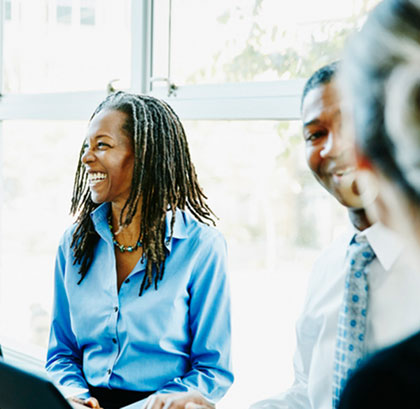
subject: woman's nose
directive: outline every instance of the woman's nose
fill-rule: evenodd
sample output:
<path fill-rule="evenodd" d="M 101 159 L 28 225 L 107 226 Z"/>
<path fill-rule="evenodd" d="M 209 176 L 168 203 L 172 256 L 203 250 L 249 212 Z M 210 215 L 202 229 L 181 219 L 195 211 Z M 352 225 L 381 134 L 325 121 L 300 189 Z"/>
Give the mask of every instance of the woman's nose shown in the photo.
<path fill-rule="evenodd" d="M 94 160 L 94 156 L 90 148 L 91 147 L 85 147 L 82 155 L 81 160 L 84 164 L 86 164 L 93 161 Z"/>

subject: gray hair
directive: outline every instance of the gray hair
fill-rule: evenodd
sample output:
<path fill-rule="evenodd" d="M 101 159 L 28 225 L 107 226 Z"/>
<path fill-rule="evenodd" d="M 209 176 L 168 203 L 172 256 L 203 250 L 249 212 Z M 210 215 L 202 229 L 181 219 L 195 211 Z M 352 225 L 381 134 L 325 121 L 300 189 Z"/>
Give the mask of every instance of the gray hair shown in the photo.
<path fill-rule="evenodd" d="M 356 139 L 361 149 L 381 171 L 400 186 L 410 198 L 418 202 L 420 195 L 420 0 L 384 0 L 373 10 L 361 31 L 350 42 L 343 60 L 341 78 L 348 95 L 351 99 L 356 132 Z"/>

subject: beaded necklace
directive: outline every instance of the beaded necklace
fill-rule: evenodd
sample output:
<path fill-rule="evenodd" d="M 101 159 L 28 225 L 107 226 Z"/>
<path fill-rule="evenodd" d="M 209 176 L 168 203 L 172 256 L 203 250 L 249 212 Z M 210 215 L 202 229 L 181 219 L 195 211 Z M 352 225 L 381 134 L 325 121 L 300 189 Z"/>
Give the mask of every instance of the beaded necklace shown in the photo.
<path fill-rule="evenodd" d="M 122 253 L 126 251 L 128 252 L 132 252 L 136 251 L 140 246 L 141 248 L 141 242 L 139 241 L 133 246 L 125 246 L 119 243 L 116 239 L 113 232 L 112 224 L 111 219 L 111 215 L 109 215 L 108 218 L 108 223 L 109 227 L 112 237 L 113 244 L 119 249 Z"/>

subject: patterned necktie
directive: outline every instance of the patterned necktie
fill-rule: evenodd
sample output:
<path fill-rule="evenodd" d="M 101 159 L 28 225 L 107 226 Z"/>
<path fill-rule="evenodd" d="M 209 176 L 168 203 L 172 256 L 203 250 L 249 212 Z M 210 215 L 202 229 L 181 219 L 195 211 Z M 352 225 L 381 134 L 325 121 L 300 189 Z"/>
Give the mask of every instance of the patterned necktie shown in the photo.
<path fill-rule="evenodd" d="M 366 316 L 368 305 L 368 266 L 375 256 L 365 236 L 360 236 L 355 235 L 352 240 L 348 249 L 346 259 L 346 263 L 347 269 L 343 302 L 340 310 L 338 323 L 337 336 L 337 340 L 334 363 L 333 380 L 333 408 L 337 408 L 341 393 L 352 371 L 358 366 L 365 355 L 364 340 L 366 325 Z"/>

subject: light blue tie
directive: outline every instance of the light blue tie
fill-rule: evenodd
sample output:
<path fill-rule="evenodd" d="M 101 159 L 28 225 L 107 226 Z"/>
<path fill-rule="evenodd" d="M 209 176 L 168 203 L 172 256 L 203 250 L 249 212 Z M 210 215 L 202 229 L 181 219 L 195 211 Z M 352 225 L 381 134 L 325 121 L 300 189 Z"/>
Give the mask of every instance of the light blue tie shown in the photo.
<path fill-rule="evenodd" d="M 355 235 L 352 240 L 348 249 L 346 257 L 346 263 L 347 269 L 343 302 L 339 314 L 337 336 L 337 340 L 334 363 L 333 380 L 333 408 L 337 408 L 341 393 L 351 373 L 360 363 L 365 354 L 364 340 L 366 327 L 366 318 L 368 306 L 368 271 L 369 263 L 374 259 L 375 255 L 365 237 Z"/>

